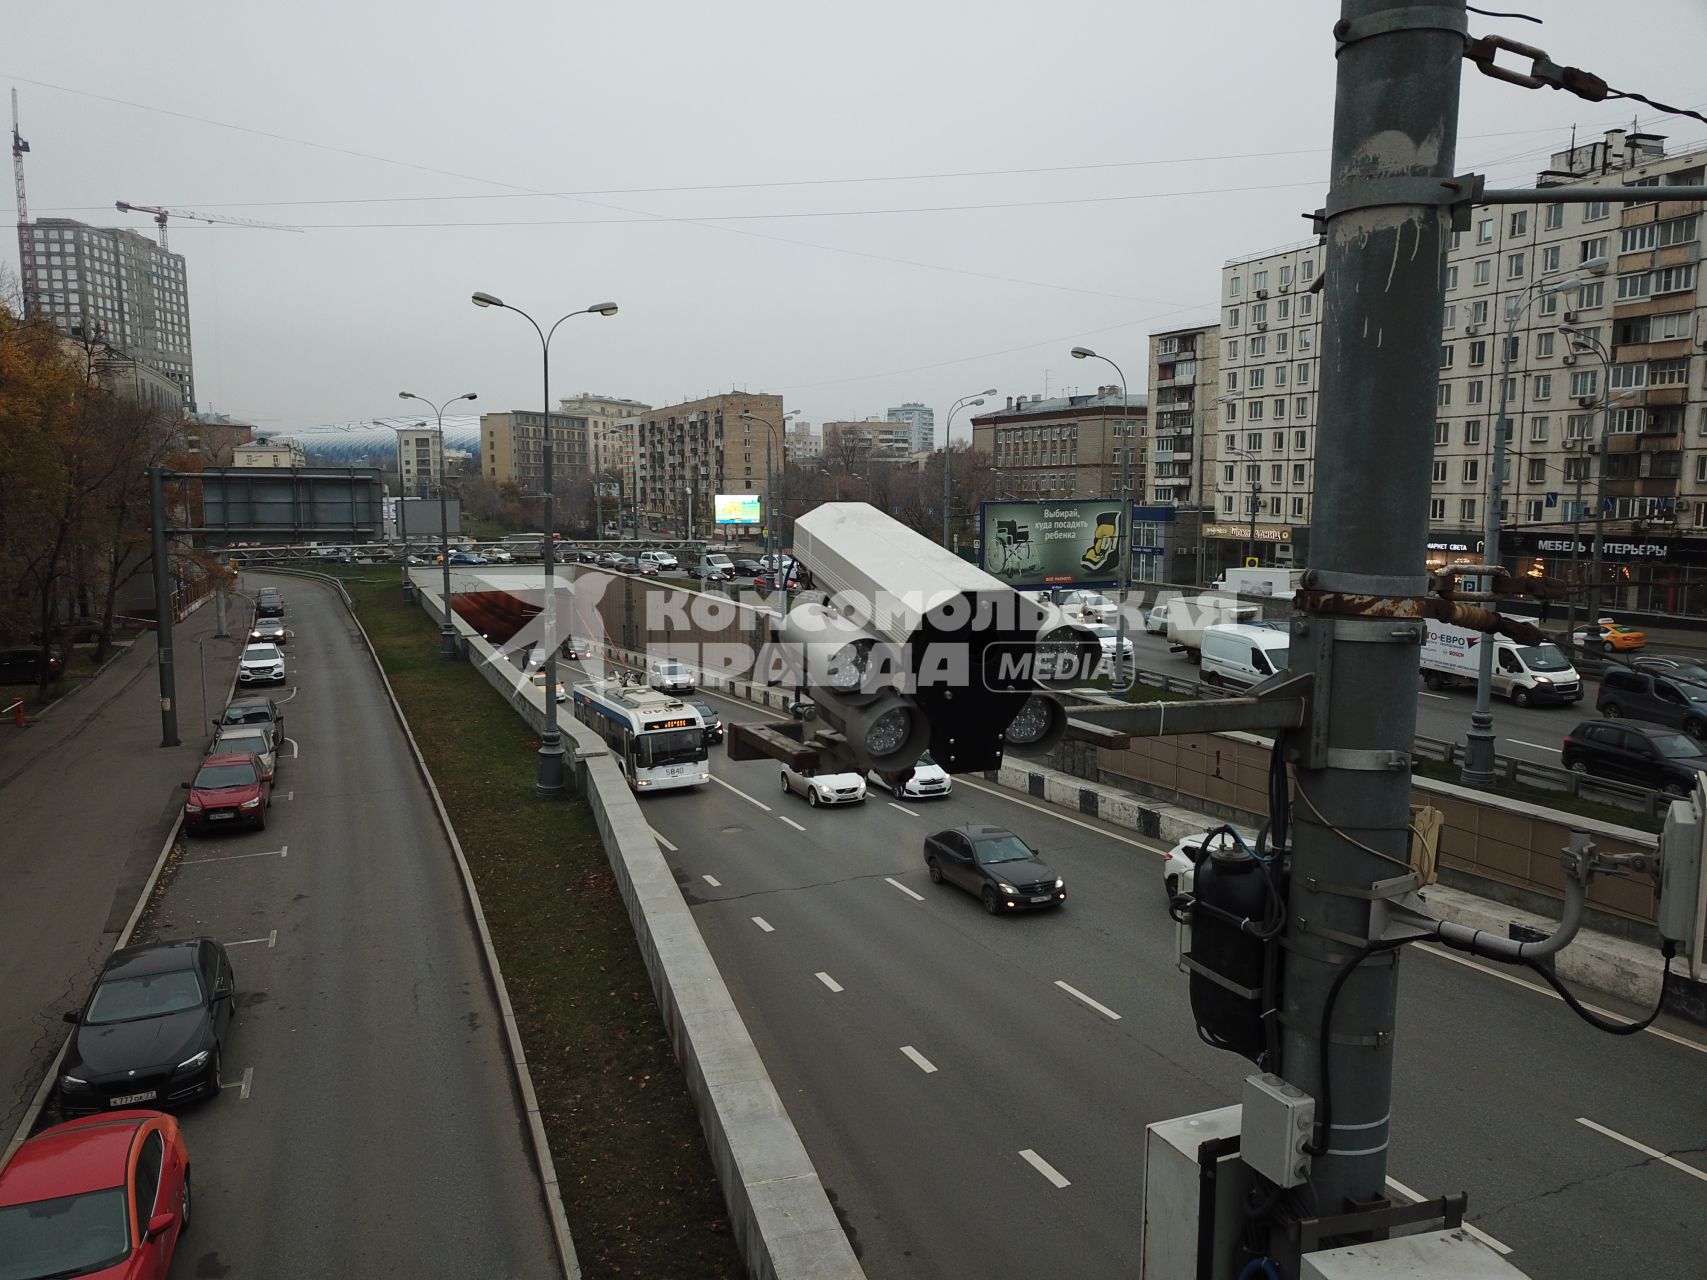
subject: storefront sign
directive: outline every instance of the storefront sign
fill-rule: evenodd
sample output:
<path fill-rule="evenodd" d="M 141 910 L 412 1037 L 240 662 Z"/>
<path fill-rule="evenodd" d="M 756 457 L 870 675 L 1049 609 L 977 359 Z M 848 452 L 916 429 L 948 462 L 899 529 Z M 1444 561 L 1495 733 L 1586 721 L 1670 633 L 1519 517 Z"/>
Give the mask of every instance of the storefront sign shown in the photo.
<path fill-rule="evenodd" d="M 1247 525 L 1232 525 L 1208 524 L 1203 527 L 1203 535 L 1208 538 L 1236 541 L 1251 541 L 1251 528 Z M 1292 530 L 1290 526 L 1280 527 L 1258 525 L 1255 530 L 1255 541 L 1261 543 L 1290 543 L 1292 539 Z"/>

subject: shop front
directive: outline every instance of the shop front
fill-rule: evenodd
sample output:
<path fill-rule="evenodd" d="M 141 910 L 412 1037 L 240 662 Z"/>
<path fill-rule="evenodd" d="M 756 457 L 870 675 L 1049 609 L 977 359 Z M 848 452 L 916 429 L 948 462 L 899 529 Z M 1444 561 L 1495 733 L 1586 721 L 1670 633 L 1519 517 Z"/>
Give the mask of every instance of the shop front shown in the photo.
<path fill-rule="evenodd" d="M 1643 534 L 1607 533 L 1602 545 L 1601 611 L 1707 617 L 1707 539 Z M 1509 572 L 1576 583 L 1583 587 L 1582 602 L 1593 579 L 1594 538 L 1589 533 L 1576 536 L 1568 530 L 1560 532 L 1519 531 L 1501 534 L 1501 559 Z M 1450 564 L 1481 564 L 1485 542 L 1480 533 L 1434 534 L 1427 543 L 1428 566 L 1432 572 Z"/>
<path fill-rule="evenodd" d="M 1250 524 L 1209 523 L 1203 526 L 1203 534 L 1208 547 L 1208 576 L 1211 581 L 1229 568 L 1244 566 L 1254 561 L 1254 566 L 1304 567 L 1308 541 L 1308 528 L 1304 526 L 1281 526 L 1257 524 L 1253 530 Z"/>

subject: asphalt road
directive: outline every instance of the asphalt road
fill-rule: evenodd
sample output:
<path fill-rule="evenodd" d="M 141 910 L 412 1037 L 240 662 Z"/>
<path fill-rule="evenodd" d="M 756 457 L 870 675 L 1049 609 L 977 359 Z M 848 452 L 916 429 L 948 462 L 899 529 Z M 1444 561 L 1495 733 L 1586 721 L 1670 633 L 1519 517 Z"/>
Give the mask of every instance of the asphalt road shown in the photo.
<path fill-rule="evenodd" d="M 1157 850 L 1123 832 L 963 778 L 950 800 L 902 805 L 879 793 L 854 810 L 815 810 L 781 792 L 776 764 L 733 762 L 714 751 L 712 786 L 649 797 L 643 804 L 766 1063 L 871 1275 L 917 1277 L 1029 1277 L 1070 1273 L 1088 1277 L 1135 1275 L 1144 1124 L 1233 1102 L 1249 1064 L 1197 1041 L 1160 889 Z M 1648 1277 L 1700 1276 L 1699 1220 L 1707 1202 L 1707 1096 L 1698 1086 L 1707 1063 L 1707 1036 L 1679 1027 L 1619 1040 L 1584 1027 L 1556 999 L 1500 973 L 1420 952 L 1404 958 L 1391 1176 L 1423 1195 L 1468 1189 L 1473 1223 L 1512 1250 L 1512 1261 L 1537 1278 L 1624 1274 L 1638 1256 Z M 1069 885 L 1062 912 L 991 919 L 967 893 L 930 884 L 919 849 L 927 832 L 970 820 L 1007 824 L 1036 845 Z M 1626 1144 L 1632 1141 L 1678 1153 L 1679 1169 Z M 727 718 L 756 718 L 756 710 L 718 699 Z"/>
<path fill-rule="evenodd" d="M 227 943 L 236 973 L 239 1011 L 224 1053 L 224 1094 L 181 1114 L 194 1171 L 195 1222 L 171 1268 L 171 1277 L 276 1277 L 427 1276 L 474 1280 L 560 1276 L 502 1041 L 502 1031 L 448 845 L 360 636 L 330 589 L 297 579 L 248 573 L 243 586 L 278 585 L 288 602 L 287 686 L 279 691 L 289 740 L 267 829 L 188 838 L 148 926 L 158 936 L 206 934 Z"/>

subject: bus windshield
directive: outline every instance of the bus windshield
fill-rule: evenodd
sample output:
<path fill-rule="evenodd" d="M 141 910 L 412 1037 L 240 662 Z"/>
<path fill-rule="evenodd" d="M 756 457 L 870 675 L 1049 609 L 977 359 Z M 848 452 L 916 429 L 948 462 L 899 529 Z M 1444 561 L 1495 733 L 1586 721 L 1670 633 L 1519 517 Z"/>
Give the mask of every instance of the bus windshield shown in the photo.
<path fill-rule="evenodd" d="M 634 740 L 635 767 L 648 768 L 665 765 L 690 763 L 709 759 L 702 730 L 697 728 L 653 731 L 637 735 Z"/>

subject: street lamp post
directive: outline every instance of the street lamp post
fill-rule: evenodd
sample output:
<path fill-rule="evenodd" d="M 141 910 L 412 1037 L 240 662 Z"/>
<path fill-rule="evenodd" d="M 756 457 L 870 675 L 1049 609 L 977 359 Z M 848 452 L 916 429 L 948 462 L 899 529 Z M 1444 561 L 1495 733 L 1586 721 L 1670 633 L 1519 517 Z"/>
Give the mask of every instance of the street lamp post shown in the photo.
<path fill-rule="evenodd" d="M 767 429 L 764 543 L 766 563 L 781 578 L 778 520 L 773 517 L 781 505 L 780 496 L 773 494 L 772 444 L 776 444 L 780 453 L 781 447 L 778 437 L 778 429 L 801 411 L 797 410 L 784 413 L 780 425 L 754 414 L 745 412 L 738 415 L 740 419 L 759 423 Z M 786 579 L 785 583 L 784 600 L 786 605 Z M 773 508 L 773 496 L 778 506 Z"/>
<path fill-rule="evenodd" d="M 1604 382 L 1600 431 L 1594 452 L 1599 458 L 1596 482 L 1596 503 L 1586 624 L 1593 624 L 1600 616 L 1601 592 L 1604 580 L 1603 549 L 1607 438 L 1610 433 L 1610 416 L 1613 401 L 1635 399 L 1634 391 L 1626 389 L 1614 396 L 1612 386 L 1613 361 L 1609 349 L 1596 335 L 1569 324 L 1561 324 L 1558 329 L 1569 336 L 1573 351 L 1594 355 L 1602 362 Z M 1579 471 L 1578 521 L 1580 530 L 1581 506 L 1581 475 Z M 1572 594 L 1573 622 L 1576 597 Z M 1575 537 L 1573 543 L 1573 559 L 1575 555 Z"/>
<path fill-rule="evenodd" d="M 456 634 L 452 614 L 452 594 L 448 534 L 448 505 L 447 498 L 448 478 L 443 421 L 443 412 L 450 404 L 477 399 L 476 392 L 464 393 L 438 405 L 421 396 L 403 390 L 398 397 L 404 400 L 417 400 L 433 408 L 436 415 L 439 452 L 439 490 L 441 514 L 441 559 L 443 572 L 442 589 L 443 619 L 441 631 L 441 656 L 450 660 L 457 656 Z"/>
<path fill-rule="evenodd" d="M 983 405 L 986 398 L 996 395 L 996 389 L 992 388 L 972 396 L 963 397 L 951 406 L 945 422 L 942 448 L 944 476 L 943 489 L 943 529 L 942 546 L 946 549 L 951 549 L 951 518 L 950 514 L 951 500 L 951 435 L 954 416 L 962 407 Z"/>
<path fill-rule="evenodd" d="M 549 345 L 558 327 L 570 317 L 583 314 L 615 315 L 619 309 L 615 302 L 603 302 L 562 316 L 545 332 L 529 314 L 486 292 L 474 292 L 472 302 L 479 307 L 497 307 L 514 311 L 530 323 L 541 340 L 544 425 L 541 451 L 543 472 L 543 512 L 542 557 L 544 569 L 544 596 L 541 615 L 543 623 L 545 725 L 541 735 L 535 795 L 548 798 L 562 794 L 565 784 L 564 753 L 557 718 L 556 688 L 557 650 L 555 623 L 555 564 L 553 486 L 554 454 L 550 423 L 551 405 L 549 386 Z"/>
<path fill-rule="evenodd" d="M 1132 511 L 1131 470 L 1134 434 L 1124 373 L 1114 361 L 1085 347 L 1073 347 L 1070 354 L 1076 359 L 1098 359 L 1114 368 L 1121 381 L 1124 448 L 1121 457 L 1120 484 L 1120 510 L 1117 523 L 1121 561 L 1120 566 L 1119 601 L 1115 666 L 1115 678 L 1110 686 L 1118 692 L 1125 692 L 1130 686 L 1126 661 L 1128 598 L 1130 592 L 1132 547 L 1131 515 Z"/>
<path fill-rule="evenodd" d="M 1496 571 L 1501 567 L 1500 534 L 1507 438 L 1507 414 L 1517 326 L 1535 299 L 1580 286 L 1585 275 L 1603 273 L 1608 261 L 1604 257 L 1587 260 L 1571 274 L 1553 280 L 1539 279 L 1528 284 L 1520 294 L 1508 297 L 1501 353 L 1500 393 L 1494 429 L 1492 456 L 1485 492 L 1483 564 Z M 1495 736 L 1491 706 L 1494 646 L 1486 643 L 1480 647 L 1476 702 L 1467 736 L 1460 780 L 1465 786 L 1489 786 L 1495 782 Z M 1491 576 L 1484 586 L 1491 591 L 1493 582 Z"/>

